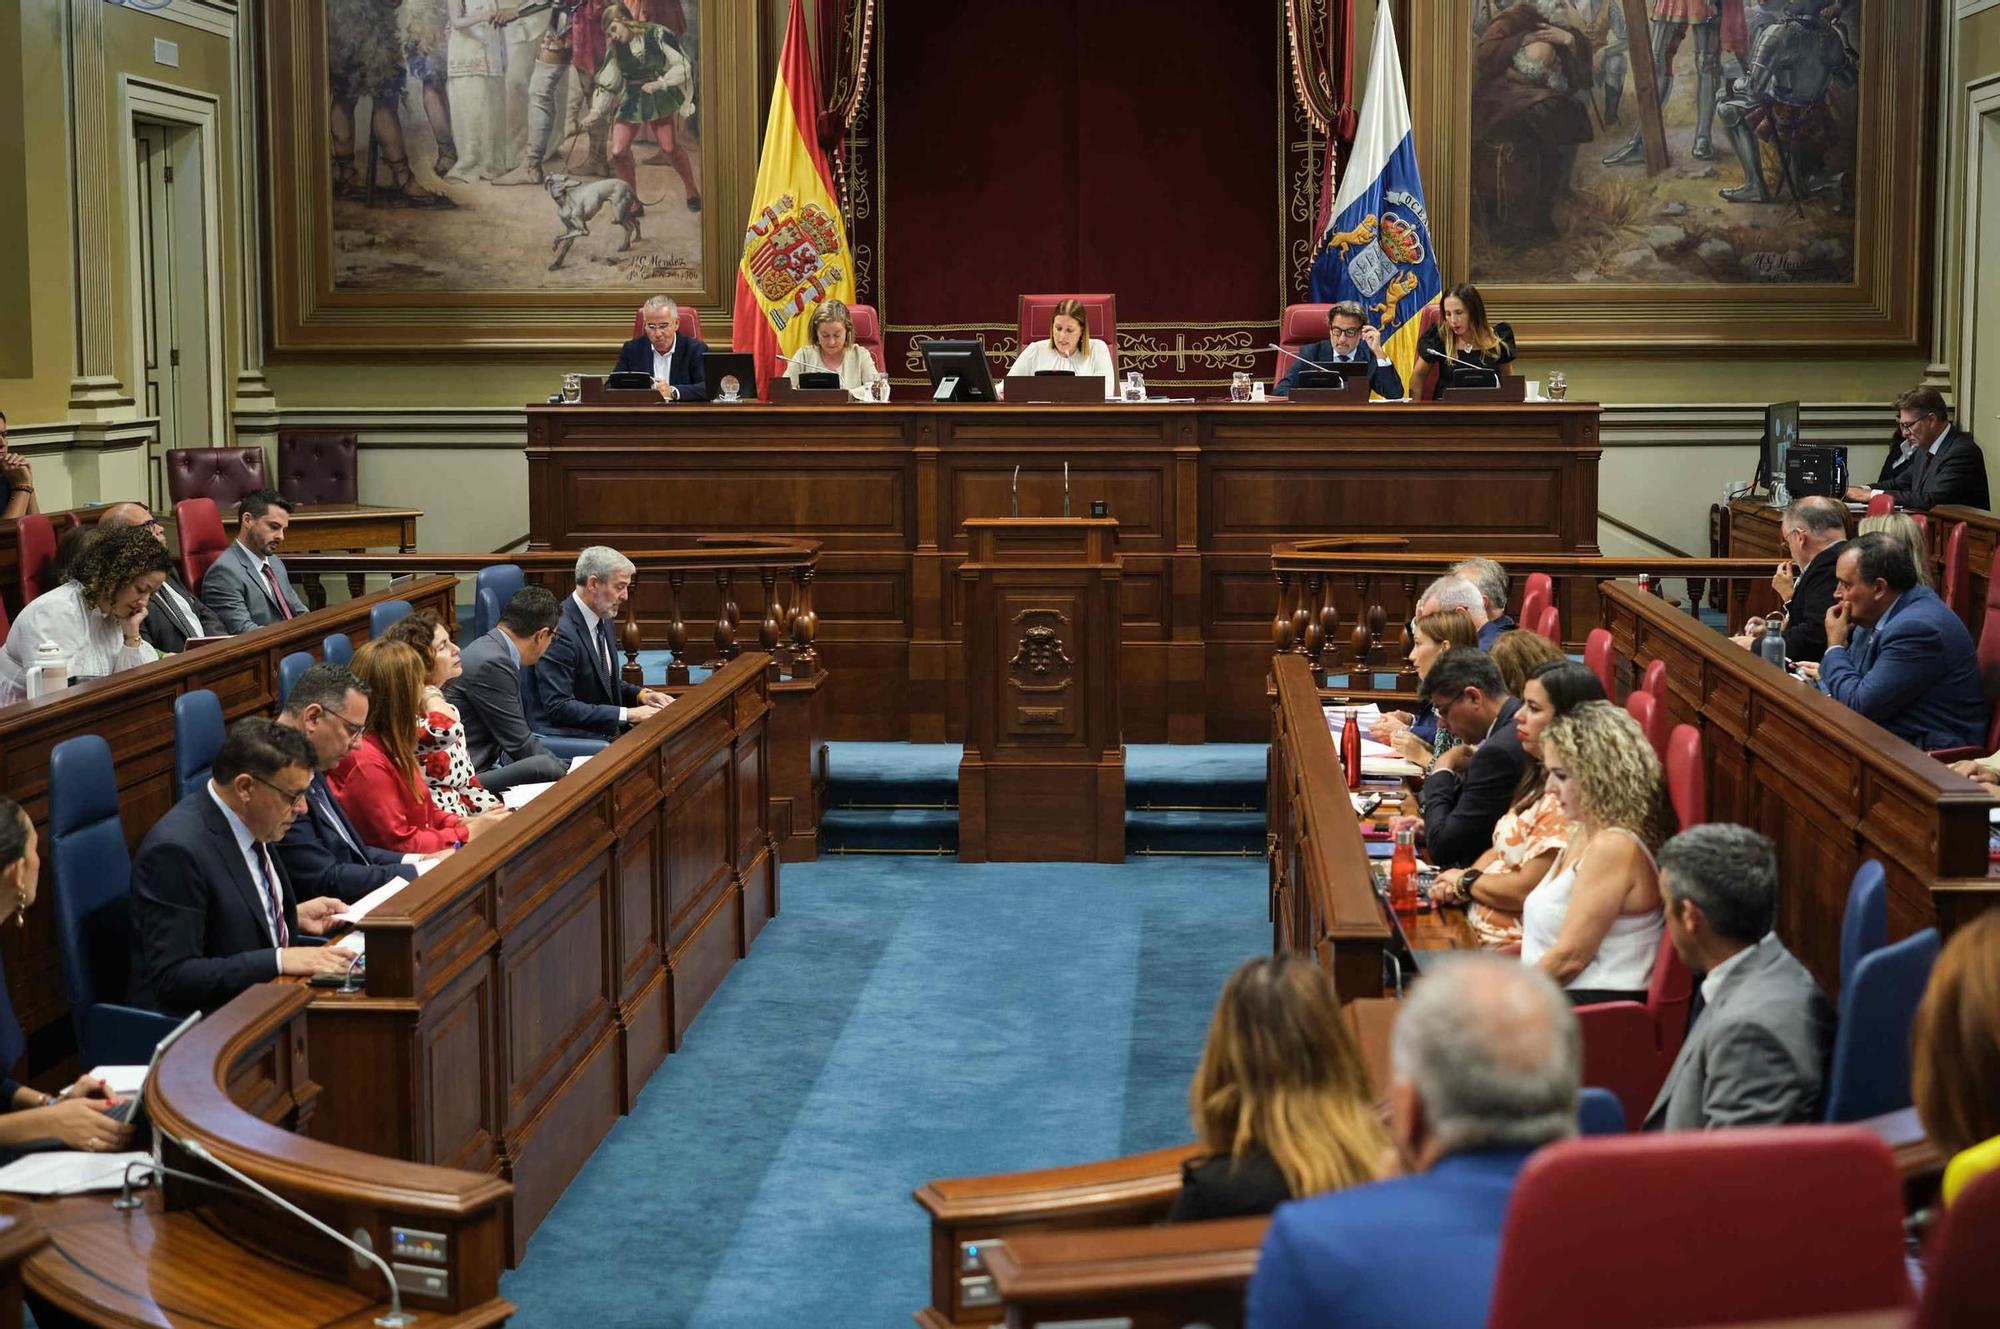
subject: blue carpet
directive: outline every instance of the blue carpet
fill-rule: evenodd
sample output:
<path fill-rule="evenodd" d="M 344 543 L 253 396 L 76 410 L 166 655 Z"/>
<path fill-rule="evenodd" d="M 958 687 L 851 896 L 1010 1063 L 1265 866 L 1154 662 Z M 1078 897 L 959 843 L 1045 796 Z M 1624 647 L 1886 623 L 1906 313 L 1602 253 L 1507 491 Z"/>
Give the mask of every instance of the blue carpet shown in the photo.
<path fill-rule="evenodd" d="M 501 1283 L 526 1326 L 581 1324 L 649 1329 L 772 1325 L 899 1326 L 928 1298 L 928 1224 L 909 1192 L 930 1178 L 1055 1165 L 1170 1145 L 1189 1138 L 1185 1094 L 1216 994 L 1228 971 L 1269 946 L 1261 860 L 1145 859 L 1123 865 L 968 865 L 923 858 L 858 858 L 785 866 L 782 911 L 697 1020 L 683 1049 L 664 1064 L 534 1236 L 524 1264 Z"/>

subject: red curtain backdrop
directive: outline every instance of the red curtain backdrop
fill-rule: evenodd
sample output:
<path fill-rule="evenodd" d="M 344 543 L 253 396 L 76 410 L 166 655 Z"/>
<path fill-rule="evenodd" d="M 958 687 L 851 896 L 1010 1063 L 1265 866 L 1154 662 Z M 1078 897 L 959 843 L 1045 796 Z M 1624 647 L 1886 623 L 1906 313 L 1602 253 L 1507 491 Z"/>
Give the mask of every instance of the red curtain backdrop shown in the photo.
<path fill-rule="evenodd" d="M 1221 386 L 1237 368 L 1271 376 L 1275 353 L 1256 350 L 1274 339 L 1282 304 L 1301 298 L 1319 189 L 1291 84 L 1282 8 L 1183 0 L 1081 5 L 1072 0 L 1019 0 L 1001 7 L 877 0 L 872 85 L 849 145 L 862 299 L 882 312 L 892 375 L 906 379 L 922 374 L 912 343 L 925 336 L 984 334 L 999 371 L 1019 349 L 1015 298 L 1022 292 L 1109 291 L 1117 294 L 1119 363 L 1170 384 Z"/>

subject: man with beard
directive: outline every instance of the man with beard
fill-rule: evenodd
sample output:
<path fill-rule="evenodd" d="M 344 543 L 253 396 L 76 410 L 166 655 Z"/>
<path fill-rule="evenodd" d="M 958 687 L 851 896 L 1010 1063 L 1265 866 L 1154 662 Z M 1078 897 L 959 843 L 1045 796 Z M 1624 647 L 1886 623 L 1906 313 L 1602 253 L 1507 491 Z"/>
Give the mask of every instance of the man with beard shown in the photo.
<path fill-rule="evenodd" d="M 1576 146 L 1594 137 L 1587 100 L 1592 83 L 1592 44 L 1570 0 L 1520 0 L 1492 18 L 1475 47 L 1471 118 L 1476 130 L 1471 152 L 1473 213 L 1497 241 L 1530 242 L 1554 236 L 1554 208 L 1568 196 Z"/>

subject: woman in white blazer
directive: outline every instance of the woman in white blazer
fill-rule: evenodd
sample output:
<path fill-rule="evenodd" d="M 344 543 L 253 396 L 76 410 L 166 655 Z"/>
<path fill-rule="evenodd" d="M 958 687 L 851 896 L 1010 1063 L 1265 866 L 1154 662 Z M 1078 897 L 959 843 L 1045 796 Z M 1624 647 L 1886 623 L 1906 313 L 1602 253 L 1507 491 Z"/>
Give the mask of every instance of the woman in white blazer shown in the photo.
<path fill-rule="evenodd" d="M 1035 342 L 1025 347 L 1008 372 L 1008 376 L 1031 376 L 1041 371 L 1066 370 L 1081 376 L 1101 376 L 1104 381 L 1106 398 L 1115 398 L 1117 394 L 1113 361 L 1109 346 L 1101 340 L 1094 340 L 1089 336 L 1085 306 L 1071 297 L 1058 301 L 1052 316 L 1049 340 Z"/>

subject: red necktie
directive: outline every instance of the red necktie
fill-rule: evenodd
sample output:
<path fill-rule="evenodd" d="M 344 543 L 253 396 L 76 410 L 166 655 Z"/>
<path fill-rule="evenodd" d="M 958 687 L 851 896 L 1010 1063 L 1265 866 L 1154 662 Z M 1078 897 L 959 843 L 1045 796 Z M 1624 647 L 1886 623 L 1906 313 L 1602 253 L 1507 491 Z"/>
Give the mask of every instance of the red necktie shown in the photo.
<path fill-rule="evenodd" d="M 289 945 L 289 933 L 284 917 L 282 895 L 272 870 L 268 853 L 260 844 L 258 848 L 259 859 L 272 907 L 273 928 L 277 946 L 282 949 Z"/>
<path fill-rule="evenodd" d="M 266 561 L 262 566 L 265 578 L 284 619 L 290 620 L 294 615 L 290 608 L 288 599 L 278 581 L 270 564 Z"/>

